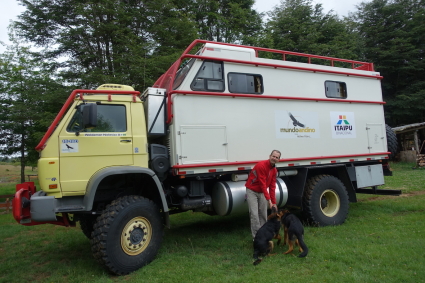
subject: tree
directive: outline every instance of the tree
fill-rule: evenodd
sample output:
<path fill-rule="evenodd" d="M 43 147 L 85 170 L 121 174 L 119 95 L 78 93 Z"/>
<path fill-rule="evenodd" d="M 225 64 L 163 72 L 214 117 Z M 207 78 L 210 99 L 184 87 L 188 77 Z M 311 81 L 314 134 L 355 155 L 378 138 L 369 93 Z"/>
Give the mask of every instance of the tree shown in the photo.
<path fill-rule="evenodd" d="M 1 162 L 9 162 L 10 160 L 8 156 L 1 156 Z"/>
<path fill-rule="evenodd" d="M 29 47 L 22 47 L 14 38 L 14 45 L 9 47 L 6 52 L 0 55 L 0 154 L 9 156 L 19 155 L 21 167 L 21 182 L 25 182 L 24 168 L 28 165 L 34 165 L 38 157 L 38 155 L 34 148 L 41 138 L 58 109 L 59 104 L 63 102 L 64 87 L 60 83 L 54 76 L 55 72 L 51 65 L 44 62 L 34 53 L 30 51 Z"/>
<path fill-rule="evenodd" d="M 336 14 L 331 11 L 324 15 L 322 4 L 313 5 L 312 0 L 282 0 L 281 5 L 276 7 L 269 13 L 270 19 L 266 25 L 267 35 L 265 43 L 271 48 L 312 54 L 333 57 L 338 57 L 346 59 L 354 59 L 358 60 L 360 56 L 360 46 L 356 33 L 348 20 L 341 20 Z M 298 57 L 293 60 L 303 60 Z"/>
<path fill-rule="evenodd" d="M 187 46 L 196 38 L 230 42 L 253 42 L 261 28 L 261 17 L 252 7 L 254 0 L 160 0 L 153 1 L 133 0 L 80 0 L 76 1 L 56 0 L 19 0 L 26 8 L 16 23 L 19 37 L 40 47 L 49 48 L 50 52 L 45 54 L 52 59 L 62 58 L 65 77 L 80 87 L 91 88 L 107 82 L 132 85 L 137 89 L 142 89 L 153 84 L 170 66 Z"/>
<path fill-rule="evenodd" d="M 383 83 L 383 96 L 386 103 L 386 117 L 389 124 L 394 126 L 425 121 L 425 107 L 423 103 L 425 96 L 425 83 L 423 79 L 425 75 L 425 64 L 424 60 L 425 52 L 425 2 L 421 0 L 374 0 L 367 3 L 361 3 L 355 16 L 360 34 L 365 43 L 365 56 L 374 63 L 376 68 L 384 76 Z"/>
<path fill-rule="evenodd" d="M 249 44 L 255 42 L 255 39 L 260 35 L 262 28 L 261 14 L 253 9 L 254 0 L 192 0 L 192 10 L 200 38 L 202 39 L 221 42 Z"/>
<path fill-rule="evenodd" d="M 133 85 L 137 88 L 150 85 L 168 68 L 170 64 L 187 45 L 196 38 L 196 31 L 193 23 L 187 16 L 184 10 L 176 8 L 174 1 L 164 0 L 149 1 L 135 0 L 97 0 L 91 1 L 81 0 L 77 1 L 55 0 L 19 0 L 28 9 L 22 13 L 16 23 L 19 36 L 33 43 L 37 46 L 50 48 L 49 57 L 54 59 L 65 56 L 63 67 L 67 68 L 66 79 L 74 81 L 80 86 L 90 88 L 106 82 Z"/>

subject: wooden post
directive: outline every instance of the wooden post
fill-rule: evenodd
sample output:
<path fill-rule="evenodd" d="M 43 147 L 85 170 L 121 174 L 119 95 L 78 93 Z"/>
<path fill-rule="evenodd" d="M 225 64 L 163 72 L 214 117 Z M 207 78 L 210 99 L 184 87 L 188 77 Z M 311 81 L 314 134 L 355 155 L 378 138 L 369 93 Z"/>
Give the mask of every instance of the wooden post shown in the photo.
<path fill-rule="evenodd" d="M 6 213 L 9 213 L 12 206 L 11 203 L 10 198 L 6 198 L 5 203 L 0 203 L 0 207 L 4 207 L 6 209 Z"/>
<path fill-rule="evenodd" d="M 418 131 L 417 129 L 414 133 L 415 151 L 416 149 L 417 154 L 421 153 L 419 152 L 420 148 L 419 150 L 418 135 Z"/>

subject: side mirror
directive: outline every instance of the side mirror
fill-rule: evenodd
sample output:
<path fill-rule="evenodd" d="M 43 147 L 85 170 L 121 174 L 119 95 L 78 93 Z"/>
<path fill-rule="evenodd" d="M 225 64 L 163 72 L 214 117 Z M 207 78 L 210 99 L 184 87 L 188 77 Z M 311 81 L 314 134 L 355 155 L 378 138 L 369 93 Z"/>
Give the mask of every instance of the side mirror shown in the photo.
<path fill-rule="evenodd" d="M 88 129 L 93 128 L 97 126 L 97 104 L 95 103 L 89 103 L 84 105 L 82 113 L 83 115 L 83 129 Z"/>

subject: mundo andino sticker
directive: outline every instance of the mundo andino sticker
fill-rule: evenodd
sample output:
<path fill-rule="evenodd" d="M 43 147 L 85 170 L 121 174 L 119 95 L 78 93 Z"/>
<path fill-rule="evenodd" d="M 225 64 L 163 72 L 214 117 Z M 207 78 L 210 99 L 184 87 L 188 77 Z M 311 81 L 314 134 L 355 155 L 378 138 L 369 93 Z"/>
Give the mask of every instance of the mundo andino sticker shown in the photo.
<path fill-rule="evenodd" d="M 356 138 L 355 116 L 353 112 L 330 112 L 332 138 Z"/>
<path fill-rule="evenodd" d="M 282 139 L 287 138 L 320 138 L 318 114 L 316 112 L 298 111 L 275 111 L 276 138 Z"/>
<path fill-rule="evenodd" d="M 78 139 L 62 139 L 61 148 L 61 152 L 64 153 L 72 153 L 79 152 L 79 143 Z"/>

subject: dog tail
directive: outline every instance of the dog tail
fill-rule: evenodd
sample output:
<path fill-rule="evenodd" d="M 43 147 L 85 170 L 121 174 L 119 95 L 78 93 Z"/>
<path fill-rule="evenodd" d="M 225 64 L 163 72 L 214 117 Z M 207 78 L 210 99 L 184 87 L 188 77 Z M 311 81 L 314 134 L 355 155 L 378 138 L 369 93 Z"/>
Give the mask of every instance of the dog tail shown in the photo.
<path fill-rule="evenodd" d="M 300 245 L 303 250 L 303 252 L 297 257 L 303 257 L 307 256 L 309 250 L 308 249 L 308 248 L 303 239 L 303 235 L 301 235 L 298 239 Z"/>

